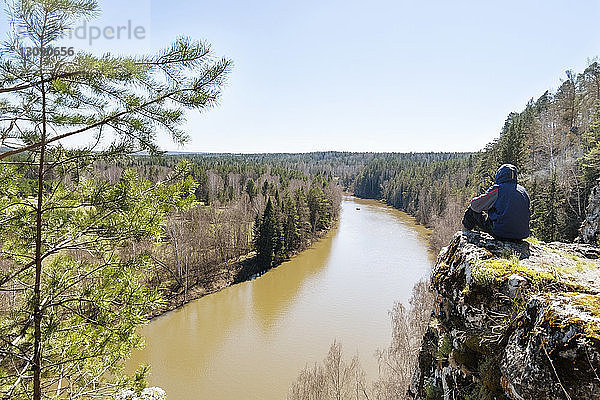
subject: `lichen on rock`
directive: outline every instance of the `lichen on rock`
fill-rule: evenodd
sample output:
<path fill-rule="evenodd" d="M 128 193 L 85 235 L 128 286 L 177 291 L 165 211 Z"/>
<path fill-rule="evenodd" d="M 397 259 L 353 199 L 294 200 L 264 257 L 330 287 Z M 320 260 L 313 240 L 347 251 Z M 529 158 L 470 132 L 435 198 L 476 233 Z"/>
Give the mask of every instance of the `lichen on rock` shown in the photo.
<path fill-rule="evenodd" d="M 408 396 L 415 399 L 596 399 L 600 397 L 600 249 L 582 244 L 542 243 L 535 240 L 512 242 L 497 240 L 484 233 L 463 231 L 456 234 L 449 245 L 442 250 L 432 273 L 432 288 L 436 297 L 431 323 L 424 337 L 415 374 Z"/>

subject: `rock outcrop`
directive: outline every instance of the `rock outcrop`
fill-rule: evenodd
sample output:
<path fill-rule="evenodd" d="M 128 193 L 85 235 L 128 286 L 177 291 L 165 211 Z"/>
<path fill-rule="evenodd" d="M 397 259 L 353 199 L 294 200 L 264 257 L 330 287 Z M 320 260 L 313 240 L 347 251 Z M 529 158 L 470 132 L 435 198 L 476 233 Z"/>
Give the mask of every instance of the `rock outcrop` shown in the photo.
<path fill-rule="evenodd" d="M 431 322 L 424 338 L 409 395 L 412 399 L 510 399 L 514 400 L 571 399 L 600 399 L 600 259 L 600 249 L 584 244 L 543 243 L 532 240 L 517 242 L 498 241 L 486 234 L 475 232 L 458 232 L 449 245 L 441 251 L 432 274 L 432 284 L 436 299 Z"/>
<path fill-rule="evenodd" d="M 588 204 L 586 208 L 586 217 L 581 226 L 579 233 L 578 241 L 585 243 L 598 244 L 598 242 L 600 231 L 600 184 L 592 189 L 588 200 Z"/>

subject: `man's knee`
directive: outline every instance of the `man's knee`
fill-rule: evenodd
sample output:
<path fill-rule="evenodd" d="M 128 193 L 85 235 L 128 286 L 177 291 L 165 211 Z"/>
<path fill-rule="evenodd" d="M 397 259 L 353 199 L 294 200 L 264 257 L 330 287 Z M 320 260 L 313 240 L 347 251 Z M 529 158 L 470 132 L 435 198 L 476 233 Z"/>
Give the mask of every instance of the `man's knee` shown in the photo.
<path fill-rule="evenodd" d="M 473 214 L 475 213 L 469 206 L 465 212 L 462 222 L 463 227 L 467 230 L 471 230 L 475 228 L 476 224 L 476 221 Z"/>

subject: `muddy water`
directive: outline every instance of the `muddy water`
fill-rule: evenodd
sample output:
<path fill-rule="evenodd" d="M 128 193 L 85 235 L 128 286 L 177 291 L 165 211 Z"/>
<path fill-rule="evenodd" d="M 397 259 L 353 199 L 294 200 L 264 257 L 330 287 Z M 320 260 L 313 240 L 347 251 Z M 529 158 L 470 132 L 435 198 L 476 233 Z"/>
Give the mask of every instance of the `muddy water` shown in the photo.
<path fill-rule="evenodd" d="M 396 301 L 407 302 L 415 282 L 427 276 L 432 264 L 426 245 L 426 231 L 405 214 L 377 202 L 345 197 L 339 227 L 309 249 L 257 279 L 237 285 L 193 302 L 182 308 L 154 320 L 140 331 L 148 344 L 143 350 L 136 351 L 128 364 L 129 370 L 141 363 L 149 363 L 152 367 L 148 383 L 165 388 L 170 400 L 215 399 L 284 399 L 289 386 L 302 368 L 324 358 L 332 341 L 336 339 L 341 341 L 346 356 L 359 355 L 363 367 L 372 378 L 378 373 L 374 352 L 389 343 L 391 330 L 388 312 Z"/>

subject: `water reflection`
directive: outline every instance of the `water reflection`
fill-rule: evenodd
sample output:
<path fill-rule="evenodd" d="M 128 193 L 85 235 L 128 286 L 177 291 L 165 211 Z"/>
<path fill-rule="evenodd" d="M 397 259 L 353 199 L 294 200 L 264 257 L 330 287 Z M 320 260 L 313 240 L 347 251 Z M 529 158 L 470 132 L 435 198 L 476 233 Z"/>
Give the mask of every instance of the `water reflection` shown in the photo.
<path fill-rule="evenodd" d="M 146 337 L 147 345 L 142 351 L 135 353 L 133 359 L 128 364 L 131 368 L 142 363 L 149 363 L 152 367 L 152 376 L 161 376 L 161 379 L 189 381 L 204 373 L 209 369 L 211 360 L 218 356 L 228 334 L 243 328 L 245 317 L 249 312 L 248 306 L 251 295 L 250 289 L 241 287 L 236 290 L 227 289 L 222 292 L 222 296 L 206 296 L 202 302 L 195 303 L 193 307 L 183 307 L 156 319 L 142 330 L 142 334 Z M 226 295 L 227 301 L 223 301 Z"/>
<path fill-rule="evenodd" d="M 309 249 L 261 277 L 252 287 L 253 310 L 265 333 L 269 332 L 286 313 L 303 286 L 309 284 L 312 279 L 318 279 L 318 275 L 327 264 L 333 242 L 337 233 L 337 228 Z"/>
<path fill-rule="evenodd" d="M 163 387 L 171 399 L 181 400 L 210 399 L 284 399 L 289 386 L 303 367 L 322 360 L 334 338 L 341 341 L 347 355 L 359 354 L 363 366 L 371 377 L 378 372 L 374 355 L 375 349 L 388 345 L 390 337 L 390 325 L 388 311 L 396 300 L 407 301 L 414 283 L 429 273 L 431 263 L 424 239 L 427 231 L 415 225 L 412 219 L 397 211 L 373 201 L 366 201 L 345 197 L 339 228 L 308 250 L 257 279 L 239 284 L 191 303 L 181 309 L 154 320 L 140 331 L 147 339 L 147 347 L 135 353 L 128 363 L 130 372 L 140 363 L 151 363 L 152 369 L 149 384 Z"/>

